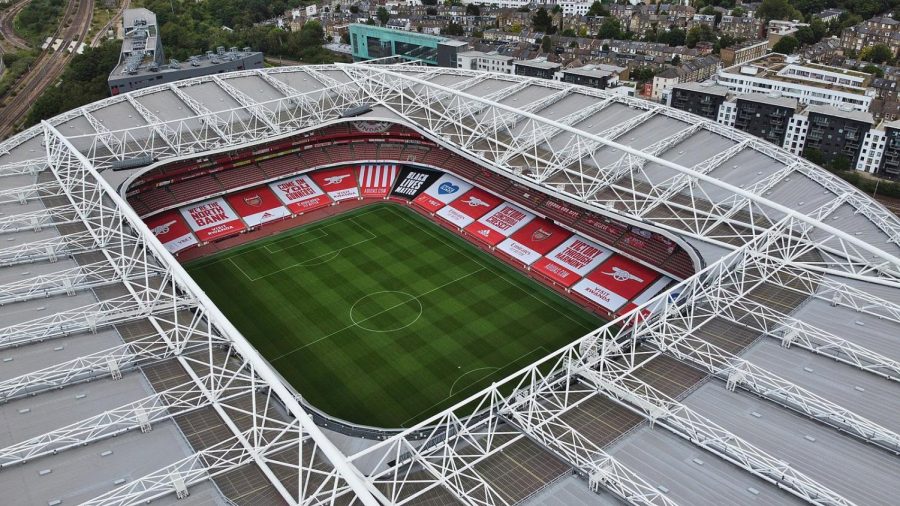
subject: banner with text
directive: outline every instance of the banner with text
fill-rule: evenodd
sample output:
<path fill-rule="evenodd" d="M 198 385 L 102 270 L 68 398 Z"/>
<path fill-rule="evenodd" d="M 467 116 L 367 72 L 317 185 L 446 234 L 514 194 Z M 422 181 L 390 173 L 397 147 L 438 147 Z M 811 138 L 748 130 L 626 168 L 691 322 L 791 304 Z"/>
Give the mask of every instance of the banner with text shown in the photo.
<path fill-rule="evenodd" d="M 498 245 L 497 248 L 529 265 L 533 263 L 567 239 L 572 234 L 567 231 L 542 218 L 536 218 L 520 229 Z"/>
<path fill-rule="evenodd" d="M 498 206 L 503 201 L 479 188 L 473 188 L 446 206 L 437 211 L 437 215 L 459 227 L 464 228 L 490 211 Z"/>
<path fill-rule="evenodd" d="M 359 196 L 359 192 L 353 168 L 349 167 L 316 172 L 311 175 L 313 181 L 335 201 L 357 198 Z"/>
<path fill-rule="evenodd" d="M 293 213 L 297 214 L 310 211 L 315 209 L 329 205 L 331 201 L 319 187 L 306 175 L 302 175 L 270 183 L 269 186 L 272 190 L 287 207 Z"/>
<path fill-rule="evenodd" d="M 390 191 L 398 171 L 397 165 L 391 164 L 369 164 L 365 165 L 361 165 L 358 170 L 358 184 L 362 197 L 375 198 L 382 198 L 387 196 Z"/>
<path fill-rule="evenodd" d="M 416 204 L 433 213 L 453 201 L 462 195 L 472 187 L 472 185 L 453 176 L 445 173 L 414 200 Z"/>
<path fill-rule="evenodd" d="M 611 251 L 590 240 L 579 235 L 574 235 L 557 247 L 546 256 L 535 263 L 534 269 L 567 287 L 573 284 L 613 254 Z"/>
<path fill-rule="evenodd" d="M 147 219 L 146 223 L 156 237 L 170 253 L 175 253 L 194 245 L 198 244 L 198 240 L 191 232 L 188 226 L 179 214 L 175 211 L 169 211 L 162 214 Z"/>
<path fill-rule="evenodd" d="M 180 212 L 200 240 L 207 241 L 238 233 L 246 228 L 239 216 L 227 203 L 223 198 L 219 197 L 181 208 Z"/>
<path fill-rule="evenodd" d="M 464 229 L 475 237 L 491 245 L 497 244 L 527 224 L 535 215 L 510 203 L 505 202 L 498 207 Z"/>
<path fill-rule="evenodd" d="M 627 302 L 649 286 L 659 277 L 658 273 L 649 268 L 621 256 L 616 255 L 606 261 L 580 281 L 574 286 L 573 290 L 605 308 L 611 311 L 617 311 Z"/>
<path fill-rule="evenodd" d="M 440 177 L 441 173 L 436 171 L 422 168 L 408 166 L 404 166 L 398 176 L 391 195 L 402 198 L 412 200 L 414 199 Z"/>
<path fill-rule="evenodd" d="M 249 227 L 256 226 L 288 216 L 290 212 L 282 204 L 278 198 L 268 187 L 264 186 L 246 190 L 226 196 L 227 201 Z"/>

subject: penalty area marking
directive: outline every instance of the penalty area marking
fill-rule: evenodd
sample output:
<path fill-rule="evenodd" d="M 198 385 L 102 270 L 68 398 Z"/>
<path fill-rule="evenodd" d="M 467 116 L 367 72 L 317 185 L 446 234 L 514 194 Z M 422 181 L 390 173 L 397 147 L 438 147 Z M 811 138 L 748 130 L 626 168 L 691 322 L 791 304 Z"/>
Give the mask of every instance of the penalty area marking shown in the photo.
<path fill-rule="evenodd" d="M 423 306 L 418 297 L 403 291 L 382 290 L 374 292 L 366 295 L 357 300 L 351 307 L 349 312 L 350 318 L 354 325 L 361 329 L 372 332 L 381 333 L 386 333 L 404 329 L 416 323 L 423 313 Z M 414 300 L 418 305 L 418 310 L 415 318 L 411 321 L 398 327 L 387 329 L 375 329 L 364 326 L 361 323 L 374 317 L 407 304 Z M 409 297 L 405 301 L 398 303 L 371 316 L 358 321 L 354 317 L 353 313 L 354 309 L 359 303 L 368 298 L 390 293 L 394 293 Z"/>

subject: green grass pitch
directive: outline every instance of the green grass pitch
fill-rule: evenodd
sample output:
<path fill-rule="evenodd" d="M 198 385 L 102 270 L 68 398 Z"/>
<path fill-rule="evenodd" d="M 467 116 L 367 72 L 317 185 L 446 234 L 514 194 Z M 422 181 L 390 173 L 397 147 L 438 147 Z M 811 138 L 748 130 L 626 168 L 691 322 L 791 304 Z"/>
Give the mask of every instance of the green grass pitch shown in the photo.
<path fill-rule="evenodd" d="M 187 264 L 188 271 L 238 329 L 309 402 L 328 413 L 352 422 L 383 427 L 408 427 L 600 326 L 601 320 L 412 211 L 394 204 L 375 204 Z"/>

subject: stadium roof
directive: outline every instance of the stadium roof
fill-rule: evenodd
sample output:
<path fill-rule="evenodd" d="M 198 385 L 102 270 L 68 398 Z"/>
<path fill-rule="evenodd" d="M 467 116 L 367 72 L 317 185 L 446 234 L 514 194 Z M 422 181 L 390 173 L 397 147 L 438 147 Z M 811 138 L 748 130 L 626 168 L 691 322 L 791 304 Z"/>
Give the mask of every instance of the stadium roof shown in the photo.
<path fill-rule="evenodd" d="M 846 182 L 782 149 L 733 129 L 661 105 L 559 82 L 454 69 L 356 64 L 275 68 L 204 77 L 120 95 L 65 113 L 0 144 L 0 353 L 0 483 L 10 503 L 133 503 L 185 496 L 198 503 L 333 502 L 507 504 L 523 498 L 509 496 L 510 483 L 521 489 L 551 462 L 578 470 L 578 475 L 543 481 L 527 497 L 538 504 L 563 497 L 570 504 L 607 500 L 660 504 L 812 502 L 818 504 L 891 503 L 900 493 L 900 389 L 900 220 Z M 634 311 L 411 429 L 370 442 L 318 428 L 276 374 L 195 284 L 122 198 L 123 184 L 147 168 L 111 171 L 152 158 L 162 161 L 258 143 L 342 120 L 341 112 L 363 103 L 372 107 L 361 119 L 397 121 L 500 174 L 576 205 L 680 235 L 695 249 L 704 269 L 644 305 L 650 316 Z M 543 462 L 530 469 L 511 466 L 501 455 L 517 455 L 514 463 Z"/>

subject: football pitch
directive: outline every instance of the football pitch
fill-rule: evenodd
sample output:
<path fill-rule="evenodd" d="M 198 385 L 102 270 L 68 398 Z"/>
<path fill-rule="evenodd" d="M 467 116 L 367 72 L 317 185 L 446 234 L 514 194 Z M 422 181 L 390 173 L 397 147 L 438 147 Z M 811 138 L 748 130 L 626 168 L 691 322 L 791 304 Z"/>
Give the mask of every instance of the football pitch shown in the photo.
<path fill-rule="evenodd" d="M 189 263 L 186 269 L 232 322 L 306 400 L 327 413 L 355 423 L 385 427 L 408 427 L 599 327 L 603 321 L 418 214 L 399 205 L 375 204 Z"/>

